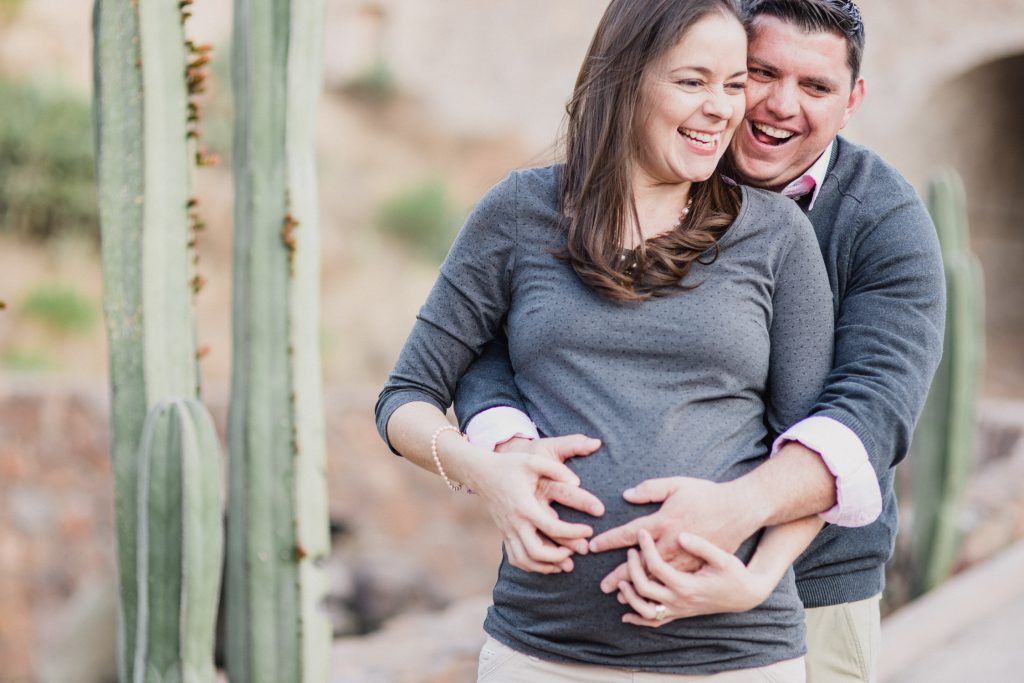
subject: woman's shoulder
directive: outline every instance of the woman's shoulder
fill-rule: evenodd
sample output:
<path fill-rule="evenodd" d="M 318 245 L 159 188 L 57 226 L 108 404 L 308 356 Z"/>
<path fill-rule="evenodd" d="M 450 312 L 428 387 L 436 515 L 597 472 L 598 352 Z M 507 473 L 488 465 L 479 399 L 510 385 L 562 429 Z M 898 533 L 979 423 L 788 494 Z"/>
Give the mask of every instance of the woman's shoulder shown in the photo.
<path fill-rule="evenodd" d="M 743 207 L 736 223 L 743 223 L 744 230 L 751 233 L 764 235 L 773 242 L 791 242 L 794 238 L 805 239 L 813 239 L 813 228 L 808 218 L 794 200 L 779 193 L 745 185 L 741 185 Z"/>
<path fill-rule="evenodd" d="M 541 167 L 535 167 L 513 170 L 489 189 L 478 203 L 478 207 L 485 206 L 513 208 L 517 211 L 532 207 L 548 209 L 559 205 L 559 187 L 562 165 L 557 164 Z"/>

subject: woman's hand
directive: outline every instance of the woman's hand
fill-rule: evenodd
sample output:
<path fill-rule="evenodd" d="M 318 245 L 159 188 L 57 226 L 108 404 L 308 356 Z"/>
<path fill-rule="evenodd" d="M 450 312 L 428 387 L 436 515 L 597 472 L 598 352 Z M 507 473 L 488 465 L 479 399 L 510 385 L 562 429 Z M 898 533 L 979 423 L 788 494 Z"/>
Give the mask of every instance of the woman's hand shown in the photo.
<path fill-rule="evenodd" d="M 640 549 L 631 548 L 628 552 L 629 581 L 620 581 L 618 597 L 620 603 L 630 605 L 636 612 L 623 615 L 622 622 L 642 626 L 659 627 L 676 619 L 725 612 L 742 612 L 754 608 L 765 600 L 779 581 L 773 575 L 754 572 L 735 556 L 724 551 L 701 537 L 687 533 L 680 533 L 677 540 L 683 550 L 703 560 L 703 567 L 693 572 L 679 571 L 668 564 L 659 553 L 651 536 L 646 530 L 640 530 L 638 536 Z M 659 606 L 664 606 L 664 611 L 659 614 Z"/>
<path fill-rule="evenodd" d="M 467 484 L 481 496 L 502 536 L 509 562 L 513 566 L 526 571 L 553 573 L 573 570 L 572 552 L 587 552 L 587 541 L 593 534 L 592 528 L 584 524 L 571 524 L 560 520 L 550 503 L 554 501 L 594 515 L 603 514 L 603 506 L 598 499 L 581 488 L 579 478 L 563 463 L 571 457 L 588 455 L 600 448 L 600 441 L 579 434 L 535 440 L 523 445 L 529 450 L 504 450 L 499 457 L 485 457 L 478 459 L 466 473 Z M 557 544 L 550 539 L 559 539 Z"/>

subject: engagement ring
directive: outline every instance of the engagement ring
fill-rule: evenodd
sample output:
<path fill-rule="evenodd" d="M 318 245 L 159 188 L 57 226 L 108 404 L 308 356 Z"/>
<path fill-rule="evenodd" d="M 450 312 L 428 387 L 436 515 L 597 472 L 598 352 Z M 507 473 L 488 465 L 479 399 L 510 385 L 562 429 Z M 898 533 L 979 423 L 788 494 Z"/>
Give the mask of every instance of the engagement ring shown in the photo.
<path fill-rule="evenodd" d="M 664 620 L 667 615 L 667 610 L 664 604 L 658 604 L 655 608 L 655 620 L 660 621 Z"/>

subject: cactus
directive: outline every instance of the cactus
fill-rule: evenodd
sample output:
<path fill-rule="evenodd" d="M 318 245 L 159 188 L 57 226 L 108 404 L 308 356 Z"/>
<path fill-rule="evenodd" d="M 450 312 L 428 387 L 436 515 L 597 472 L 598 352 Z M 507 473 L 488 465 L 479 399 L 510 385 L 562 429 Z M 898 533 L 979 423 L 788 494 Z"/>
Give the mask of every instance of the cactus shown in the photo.
<path fill-rule="evenodd" d="M 195 397 L 198 385 L 191 283 L 194 257 L 189 231 L 194 203 L 189 197 L 194 142 L 190 141 L 188 66 L 183 28 L 184 15 L 179 0 L 96 0 L 93 9 L 94 126 L 104 279 L 104 307 L 108 337 L 111 386 L 111 434 L 114 477 L 120 601 L 118 639 L 120 681 L 133 681 L 140 674 L 134 670 L 139 610 L 137 528 L 139 446 L 147 411 L 165 396 Z"/>
<path fill-rule="evenodd" d="M 204 407 L 194 398 L 161 401 L 147 414 L 139 453 L 137 565 L 138 614 L 134 669 L 135 682 L 213 683 L 215 679 L 213 655 L 223 547 L 221 500 L 220 451 L 212 420 Z"/>
<path fill-rule="evenodd" d="M 233 40 L 235 216 L 233 290 L 233 362 L 229 425 L 229 485 L 226 590 L 227 667 L 231 681 L 326 681 L 332 627 L 322 607 L 327 583 L 322 564 L 329 550 L 323 413 L 318 334 L 319 245 L 314 148 L 316 105 L 321 84 L 324 0 L 235 1 Z"/>
<path fill-rule="evenodd" d="M 972 461 L 976 404 L 983 353 L 983 284 L 980 264 L 969 248 L 964 188 L 955 171 L 944 170 L 935 175 L 929 185 L 929 210 L 935 223 L 942 250 L 947 290 L 947 312 L 943 355 L 913 439 L 911 465 L 911 487 L 913 507 L 912 536 L 910 546 L 910 596 L 920 595 L 944 580 L 952 569 L 959 549 L 961 504 Z"/>

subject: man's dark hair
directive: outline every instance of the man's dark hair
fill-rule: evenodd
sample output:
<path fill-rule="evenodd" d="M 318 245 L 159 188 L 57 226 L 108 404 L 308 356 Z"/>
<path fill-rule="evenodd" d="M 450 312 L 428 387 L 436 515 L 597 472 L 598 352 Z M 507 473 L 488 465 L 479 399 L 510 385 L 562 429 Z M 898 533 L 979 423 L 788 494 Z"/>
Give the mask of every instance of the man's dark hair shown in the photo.
<path fill-rule="evenodd" d="M 859 8 L 852 0 L 744 0 L 743 7 L 748 27 L 760 16 L 771 16 L 796 25 L 806 32 L 829 32 L 843 36 L 847 44 L 847 62 L 852 74 L 851 84 L 855 84 L 859 76 L 865 41 L 864 25 Z"/>

